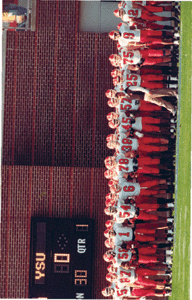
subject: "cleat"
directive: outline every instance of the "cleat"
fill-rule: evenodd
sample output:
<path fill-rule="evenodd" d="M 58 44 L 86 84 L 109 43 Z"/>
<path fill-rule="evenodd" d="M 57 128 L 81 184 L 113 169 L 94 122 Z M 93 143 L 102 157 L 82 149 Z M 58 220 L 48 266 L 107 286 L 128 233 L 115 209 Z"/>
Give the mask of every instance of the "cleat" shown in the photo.
<path fill-rule="evenodd" d="M 164 297 L 171 296 L 171 291 L 170 293 L 165 293 L 164 295 L 166 296 Z"/>
<path fill-rule="evenodd" d="M 178 33 L 174 33 L 174 37 L 180 37 L 180 34 L 177 32 Z"/>
<path fill-rule="evenodd" d="M 173 223 L 174 222 L 174 218 L 167 218 L 167 222 L 169 222 Z"/>
<path fill-rule="evenodd" d="M 174 43 L 174 45 L 179 45 L 179 41 L 177 40 L 175 40 Z"/>
<path fill-rule="evenodd" d="M 167 203 L 167 208 L 172 207 L 174 207 L 174 204 L 172 203 Z"/>
<path fill-rule="evenodd" d="M 172 275 L 172 272 L 170 271 L 166 271 L 166 274 L 165 275 L 169 276 L 171 279 Z M 170 251 L 172 250 L 168 250 L 165 252 Z"/>
<path fill-rule="evenodd" d="M 175 116 L 177 112 L 177 108 L 175 107 L 172 112 L 173 116 Z M 178 100 L 178 97 L 177 98 Z"/>
<path fill-rule="evenodd" d="M 172 265 L 172 257 L 170 256 L 166 256 L 166 264 L 171 265 Z"/>
<path fill-rule="evenodd" d="M 170 242 L 174 241 L 173 240 L 173 237 L 169 237 L 166 239 Z"/>

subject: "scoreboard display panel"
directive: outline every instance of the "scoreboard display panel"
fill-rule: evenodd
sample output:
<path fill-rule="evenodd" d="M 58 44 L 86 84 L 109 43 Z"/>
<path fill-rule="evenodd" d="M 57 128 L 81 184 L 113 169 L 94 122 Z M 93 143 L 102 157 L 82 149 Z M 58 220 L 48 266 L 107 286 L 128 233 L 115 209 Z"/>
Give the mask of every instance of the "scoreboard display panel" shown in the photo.
<path fill-rule="evenodd" d="M 72 219 L 50 218 L 31 218 L 31 234 L 30 257 L 29 295 L 29 298 L 75 299 L 92 299 L 92 275 L 93 229 L 93 219 Z"/>

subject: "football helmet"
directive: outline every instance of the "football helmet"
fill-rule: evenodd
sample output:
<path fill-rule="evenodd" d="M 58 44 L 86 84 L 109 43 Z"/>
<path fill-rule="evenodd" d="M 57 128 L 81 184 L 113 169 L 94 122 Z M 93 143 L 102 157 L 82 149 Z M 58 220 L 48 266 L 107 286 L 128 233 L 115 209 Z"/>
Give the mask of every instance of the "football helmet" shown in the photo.
<path fill-rule="evenodd" d="M 113 159 L 113 157 L 107 157 L 104 161 L 105 165 L 107 169 L 111 169 L 113 164 L 112 165 Z M 111 140 L 107 140 L 108 142 Z"/>
<path fill-rule="evenodd" d="M 108 103 L 108 106 L 112 107 L 116 107 L 119 103 L 119 99 L 115 97 L 111 98 L 110 98 L 107 103 Z"/>
<path fill-rule="evenodd" d="M 108 220 L 105 222 L 105 226 L 109 229 L 113 226 L 113 220 Z"/>
<path fill-rule="evenodd" d="M 112 206 L 108 206 L 110 207 L 106 207 L 104 210 L 105 214 L 108 215 L 113 215 L 116 211 L 116 209 Z"/>
<path fill-rule="evenodd" d="M 110 90 L 107 90 L 105 94 L 107 98 L 109 98 L 114 97 L 114 96 L 116 93 L 116 91 L 112 89 L 108 89 Z"/>
<path fill-rule="evenodd" d="M 114 60 L 115 56 L 115 54 L 111 54 L 109 57 L 110 62 L 111 61 Z"/>
<path fill-rule="evenodd" d="M 111 262 L 113 260 L 113 256 L 112 253 L 107 253 L 112 250 L 109 250 L 105 252 L 103 256 L 103 259 L 107 262 Z"/>
<path fill-rule="evenodd" d="M 111 193 L 108 193 L 105 198 L 107 199 L 105 200 L 111 200 L 112 198 L 112 197 Z"/>
<path fill-rule="evenodd" d="M 119 9 L 115 9 L 117 10 L 114 10 L 114 14 L 116 17 L 120 17 L 120 13 Z"/>
<path fill-rule="evenodd" d="M 111 179 L 113 176 L 113 172 L 112 174 L 111 170 L 106 170 L 104 173 L 105 178 L 107 179 Z"/>
<path fill-rule="evenodd" d="M 114 246 L 114 242 L 113 238 L 110 238 L 106 239 L 104 243 L 107 248 L 113 248 Z"/>
<path fill-rule="evenodd" d="M 115 279 L 113 274 L 107 273 L 106 276 L 106 280 L 110 282 L 111 282 Z"/>
<path fill-rule="evenodd" d="M 112 180 L 111 179 L 108 183 L 109 188 L 110 187 L 114 185 L 116 183 Z M 112 197 L 111 198 L 112 200 Z"/>
<path fill-rule="evenodd" d="M 109 112 L 111 113 L 108 113 L 106 117 L 108 121 L 111 121 L 113 118 L 113 112 Z"/>
<path fill-rule="evenodd" d="M 111 141 L 107 143 L 107 147 L 110 149 L 114 149 L 116 147 L 116 143 L 112 141 Z"/>
<path fill-rule="evenodd" d="M 115 69 L 111 71 L 111 76 L 114 77 L 118 76 L 119 70 L 120 69 Z"/>
<path fill-rule="evenodd" d="M 114 294 L 114 290 L 115 289 L 111 288 L 111 286 L 107 287 L 102 290 L 102 295 L 106 297 L 108 297 Z"/>
<path fill-rule="evenodd" d="M 115 269 L 113 265 L 114 264 L 110 264 L 107 268 L 107 271 L 110 273 L 115 273 L 115 270 L 113 269 Z"/>

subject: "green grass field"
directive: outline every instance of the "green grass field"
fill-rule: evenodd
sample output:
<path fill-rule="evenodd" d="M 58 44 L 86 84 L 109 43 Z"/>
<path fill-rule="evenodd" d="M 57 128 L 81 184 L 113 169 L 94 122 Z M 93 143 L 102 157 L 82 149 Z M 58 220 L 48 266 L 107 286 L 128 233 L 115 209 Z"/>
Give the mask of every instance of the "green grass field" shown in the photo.
<path fill-rule="evenodd" d="M 179 92 L 180 98 L 178 106 L 177 125 L 176 160 L 176 187 L 175 226 L 174 248 L 173 255 L 173 274 L 172 293 L 171 300 L 177 300 L 179 299 L 186 300 L 190 299 L 190 212 L 191 206 L 190 201 L 191 177 L 191 106 L 192 66 L 192 2 L 182 1 L 181 4 L 181 23 L 180 32 L 181 36 L 180 45 L 179 80 Z"/>

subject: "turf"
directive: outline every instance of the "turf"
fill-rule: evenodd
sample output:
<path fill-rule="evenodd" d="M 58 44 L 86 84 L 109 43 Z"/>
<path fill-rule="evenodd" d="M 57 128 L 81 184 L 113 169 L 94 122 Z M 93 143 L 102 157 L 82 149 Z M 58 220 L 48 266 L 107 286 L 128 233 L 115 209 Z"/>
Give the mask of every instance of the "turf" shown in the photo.
<path fill-rule="evenodd" d="M 180 97 L 178 105 L 177 124 L 176 156 L 176 160 L 175 209 L 174 224 L 175 230 L 173 254 L 173 272 L 172 295 L 169 299 L 174 300 L 182 299 L 186 300 L 190 299 L 190 214 L 191 206 L 190 202 L 191 180 L 191 111 L 192 61 L 192 2 L 182 1 L 181 4 L 181 18 L 180 33 L 181 37 L 180 42 L 179 82 L 179 95 Z"/>

